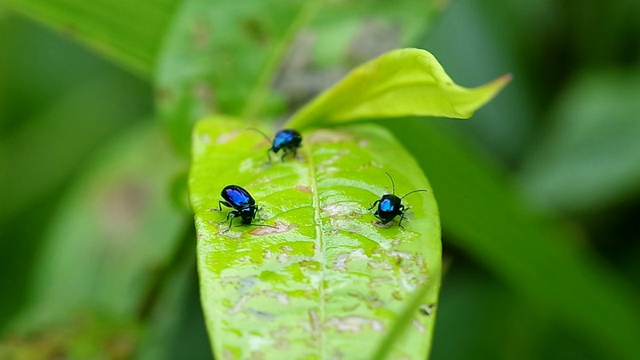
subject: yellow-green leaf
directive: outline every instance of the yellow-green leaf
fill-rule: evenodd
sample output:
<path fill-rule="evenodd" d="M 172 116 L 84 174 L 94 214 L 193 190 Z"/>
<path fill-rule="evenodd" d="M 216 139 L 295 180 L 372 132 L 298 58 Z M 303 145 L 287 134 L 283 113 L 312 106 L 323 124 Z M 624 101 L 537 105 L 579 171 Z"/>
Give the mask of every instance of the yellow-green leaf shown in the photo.
<path fill-rule="evenodd" d="M 266 150 L 270 145 L 257 133 L 244 130 L 245 124 L 231 119 L 217 118 L 202 121 L 196 126 L 193 142 L 193 158 L 189 182 L 191 203 L 194 211 L 198 236 L 198 261 L 202 300 L 215 357 L 287 359 L 373 358 L 378 346 L 389 334 L 420 291 L 426 290 L 421 304 L 430 309 L 436 303 L 440 283 L 441 257 L 439 214 L 427 180 L 414 160 L 386 130 L 376 125 L 353 125 L 331 130 L 322 129 L 303 132 L 303 144 L 297 159 L 289 158 L 266 165 Z M 388 352 L 392 358 L 425 359 L 428 355 L 435 316 L 415 308 L 407 325 Z M 224 221 L 229 209 L 223 207 L 224 212 L 210 211 L 217 208 L 221 189 L 228 184 L 240 185 L 249 191 L 261 207 L 258 224 L 276 227 L 229 227 Z M 394 222 L 387 226 L 380 226 L 369 208 L 370 204 L 393 189 L 384 171 L 394 176 L 396 192 L 401 195 L 418 188 L 429 191 L 412 194 L 402 201 L 408 208 L 404 231 Z"/>
<path fill-rule="evenodd" d="M 342 80 L 299 111 L 290 120 L 288 126 L 298 128 L 321 122 L 334 123 L 377 118 L 411 116 L 437 116 L 455 118 L 469 118 L 473 112 L 490 100 L 510 79 L 510 75 L 506 75 L 480 87 L 469 89 L 455 84 L 432 54 L 424 50 L 408 48 L 391 51 L 357 68 Z"/>

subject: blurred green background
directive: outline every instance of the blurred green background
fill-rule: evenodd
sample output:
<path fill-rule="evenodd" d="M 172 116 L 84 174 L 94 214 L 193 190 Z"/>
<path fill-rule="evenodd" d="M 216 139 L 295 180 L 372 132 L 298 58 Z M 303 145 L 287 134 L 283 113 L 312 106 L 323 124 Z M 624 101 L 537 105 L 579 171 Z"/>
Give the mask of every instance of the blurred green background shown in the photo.
<path fill-rule="evenodd" d="M 149 0 L 133 3 L 104 0 L 85 6 L 82 1 L 0 0 L 0 334 L 0 357 L 44 358 L 62 354 L 84 358 L 100 353 L 106 358 L 211 358 L 199 304 L 191 220 L 184 193 L 189 127 L 197 117 L 216 111 L 278 121 L 356 65 L 392 48 L 411 45 L 432 51 L 457 84 L 477 86 L 508 72 L 514 79 L 503 92 L 468 121 L 440 119 L 402 119 L 378 122 L 392 130 L 416 157 L 433 185 L 441 210 L 446 270 L 431 359 L 638 359 L 640 353 L 640 185 L 640 3 L 634 0 L 598 1 L 467 0 L 445 1 L 344 1 L 318 6 L 292 1 L 235 2 L 187 0 Z"/>

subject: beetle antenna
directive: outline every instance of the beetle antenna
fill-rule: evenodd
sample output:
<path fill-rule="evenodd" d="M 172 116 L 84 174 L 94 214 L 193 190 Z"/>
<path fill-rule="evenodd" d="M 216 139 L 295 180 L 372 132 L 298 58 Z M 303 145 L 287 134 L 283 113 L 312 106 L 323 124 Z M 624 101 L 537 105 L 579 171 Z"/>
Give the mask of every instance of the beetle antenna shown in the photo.
<path fill-rule="evenodd" d="M 264 136 L 267 141 L 271 142 L 272 140 L 263 132 L 256 128 L 249 127 L 244 130 L 252 130 L 257 132 Z"/>
<path fill-rule="evenodd" d="M 395 186 L 394 181 L 390 174 L 386 172 L 384 173 L 390 178 L 392 185 L 392 194 L 396 195 L 395 194 Z"/>
<path fill-rule="evenodd" d="M 415 190 L 411 191 L 400 198 L 402 199 L 408 195 L 416 192 L 428 192 L 428 190 L 424 189 L 417 189 L 419 190 Z"/>

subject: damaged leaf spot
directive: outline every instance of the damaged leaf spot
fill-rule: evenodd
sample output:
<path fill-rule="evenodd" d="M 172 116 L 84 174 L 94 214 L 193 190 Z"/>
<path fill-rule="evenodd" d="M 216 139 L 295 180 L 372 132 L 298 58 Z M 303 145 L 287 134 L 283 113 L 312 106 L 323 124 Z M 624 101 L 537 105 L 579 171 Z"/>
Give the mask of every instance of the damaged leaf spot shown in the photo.
<path fill-rule="evenodd" d="M 347 264 L 346 264 L 349 257 L 349 255 L 347 254 L 339 254 L 335 262 L 332 269 L 345 272 L 347 271 Z"/>
<path fill-rule="evenodd" d="M 435 304 L 422 304 L 419 308 L 419 312 L 423 315 L 428 316 L 432 315 L 433 311 L 435 307 Z"/>
<path fill-rule="evenodd" d="M 346 317 L 335 317 L 328 319 L 326 323 L 326 327 L 333 327 L 336 331 L 341 332 L 362 332 L 367 328 L 377 332 L 383 331 L 384 327 L 383 323 L 379 320 L 355 316 L 348 316 Z"/>
<path fill-rule="evenodd" d="M 350 206 L 348 206 L 343 203 L 332 203 L 334 204 L 329 204 L 322 207 L 322 211 L 326 213 L 330 216 L 343 215 L 347 215 L 352 213 L 353 212 Z"/>
<path fill-rule="evenodd" d="M 296 185 L 295 189 L 303 193 L 310 194 L 312 193 L 311 188 L 309 186 L 301 185 Z"/>
<path fill-rule="evenodd" d="M 414 319 L 412 322 L 413 327 L 417 329 L 420 332 L 425 332 L 425 329 L 423 325 L 418 321 Z"/>
<path fill-rule="evenodd" d="M 249 232 L 249 234 L 254 235 L 268 235 L 272 234 L 285 233 L 297 227 L 292 224 L 286 224 L 277 220 L 272 227 L 270 226 L 263 226 L 257 227 Z"/>
<path fill-rule="evenodd" d="M 236 138 L 242 132 L 238 130 L 236 131 L 222 133 L 217 137 L 216 142 L 219 145 L 223 145 L 228 143 Z"/>

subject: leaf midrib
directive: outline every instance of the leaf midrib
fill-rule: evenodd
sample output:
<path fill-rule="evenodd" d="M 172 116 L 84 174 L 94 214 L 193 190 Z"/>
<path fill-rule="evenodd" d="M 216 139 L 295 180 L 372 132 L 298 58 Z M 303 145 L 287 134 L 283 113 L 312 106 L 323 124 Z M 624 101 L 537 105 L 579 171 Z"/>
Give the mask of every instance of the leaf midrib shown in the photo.
<path fill-rule="evenodd" d="M 321 265 L 321 275 L 319 287 L 319 323 L 315 330 L 319 332 L 319 337 L 318 351 L 319 359 L 325 359 L 324 353 L 326 348 L 325 343 L 325 333 L 323 330 L 323 325 L 325 322 L 325 302 L 324 285 L 325 271 L 326 273 L 325 249 L 322 228 L 322 221 L 320 213 L 320 204 L 319 189 L 317 179 L 316 169 L 312 154 L 311 146 L 308 144 L 304 147 L 308 165 L 312 194 L 312 204 L 314 211 L 314 219 L 316 231 L 316 244 L 318 244 L 318 253 L 320 257 L 319 261 Z"/>

